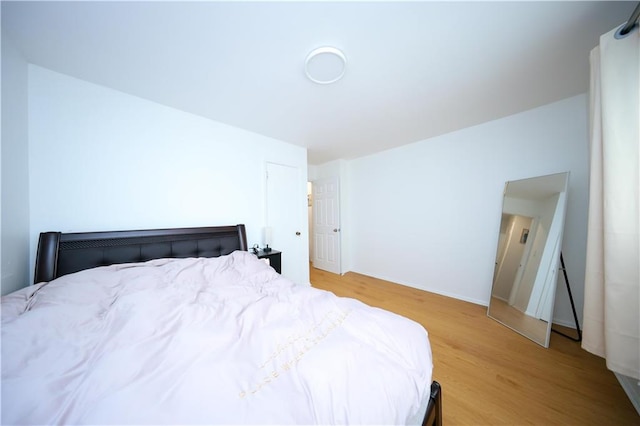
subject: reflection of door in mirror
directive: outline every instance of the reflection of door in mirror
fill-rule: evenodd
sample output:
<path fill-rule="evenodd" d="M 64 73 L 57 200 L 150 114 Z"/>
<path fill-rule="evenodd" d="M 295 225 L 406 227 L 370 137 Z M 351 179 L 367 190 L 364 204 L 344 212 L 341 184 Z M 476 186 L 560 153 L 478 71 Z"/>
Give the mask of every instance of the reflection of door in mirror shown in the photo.
<path fill-rule="evenodd" d="M 494 288 L 492 295 L 512 305 L 514 304 L 513 299 L 517 290 L 517 277 L 521 276 L 522 269 L 521 267 L 524 263 L 524 259 L 526 242 L 523 242 L 522 235 L 528 235 L 533 218 L 517 215 L 503 214 L 502 218 L 497 257 L 496 268 L 494 276 Z"/>
<path fill-rule="evenodd" d="M 566 187 L 569 173 L 559 174 L 508 182 L 506 185 L 496 258 L 493 283 L 488 315 L 509 327 L 544 346 L 548 346 L 562 233 L 566 203 Z"/>

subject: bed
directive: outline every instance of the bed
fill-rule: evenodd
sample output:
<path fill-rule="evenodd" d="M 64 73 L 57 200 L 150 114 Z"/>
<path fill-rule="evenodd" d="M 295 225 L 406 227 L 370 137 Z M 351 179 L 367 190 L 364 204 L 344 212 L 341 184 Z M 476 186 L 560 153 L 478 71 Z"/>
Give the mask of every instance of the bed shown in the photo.
<path fill-rule="evenodd" d="M 232 226 L 82 233 L 40 233 L 33 285 L 2 297 L 2 424 L 407 424 L 442 425 L 441 385 L 432 380 L 432 360 L 428 335 L 422 326 L 408 319 L 326 291 L 294 284 L 247 250 L 245 225 Z"/>

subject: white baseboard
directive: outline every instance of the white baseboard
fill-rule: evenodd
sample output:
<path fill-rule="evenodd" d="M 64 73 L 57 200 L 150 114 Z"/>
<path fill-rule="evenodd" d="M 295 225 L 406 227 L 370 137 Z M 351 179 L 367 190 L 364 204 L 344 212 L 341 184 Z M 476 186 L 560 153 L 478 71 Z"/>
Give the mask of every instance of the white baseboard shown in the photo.
<path fill-rule="evenodd" d="M 616 377 L 625 391 L 639 415 L 640 415 L 640 381 L 630 377 L 619 374 L 614 372 Z"/>
<path fill-rule="evenodd" d="M 570 321 L 558 320 L 554 318 L 552 322 L 553 324 L 557 324 L 558 325 L 563 326 L 574 329 L 575 330 L 576 329 L 576 325 L 574 321 Z"/>

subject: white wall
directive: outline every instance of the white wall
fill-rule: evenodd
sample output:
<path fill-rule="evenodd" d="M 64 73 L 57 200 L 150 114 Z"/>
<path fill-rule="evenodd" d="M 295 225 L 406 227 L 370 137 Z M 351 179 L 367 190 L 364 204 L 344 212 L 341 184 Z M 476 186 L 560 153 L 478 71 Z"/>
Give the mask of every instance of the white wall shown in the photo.
<path fill-rule="evenodd" d="M 29 283 L 29 272 L 31 263 L 29 263 L 29 205 L 28 190 L 29 186 L 28 165 L 28 154 L 27 63 L 6 35 L 2 33 L 2 123 L 1 172 L 1 246 L 1 294 L 3 295 L 25 286 Z"/>
<path fill-rule="evenodd" d="M 342 160 L 309 169 L 309 179 L 340 175 L 342 208 L 343 268 L 482 304 L 488 304 L 499 227 L 503 185 L 505 181 L 571 170 L 568 211 L 563 251 L 580 317 L 582 310 L 586 232 L 587 178 L 587 99 L 585 94 L 517 115 L 348 162 Z M 264 188 L 263 173 L 266 161 L 291 164 L 306 172 L 306 155 L 304 149 L 33 66 L 29 66 L 29 114 L 30 222 L 29 265 L 33 264 L 37 234 L 44 230 L 79 231 L 247 223 L 249 241 L 259 241 L 264 219 Z M 560 286 L 555 315 L 557 322 L 573 322 L 565 288 Z"/>
<path fill-rule="evenodd" d="M 268 161 L 295 166 L 301 170 L 301 198 L 307 181 L 306 149 L 229 126 L 29 64 L 29 137 L 31 258 L 33 265 L 38 233 L 51 230 L 70 232 L 128 229 L 246 224 L 248 242 L 261 241 L 261 231 L 265 223 L 265 168 Z"/>
<path fill-rule="evenodd" d="M 568 194 L 568 205 L 563 251 L 578 313 L 582 315 L 588 193 L 588 152 L 587 95 L 581 95 L 505 118 L 355 160 L 349 162 L 349 214 L 351 218 L 350 251 L 353 271 L 484 305 L 489 301 L 501 217 L 502 195 L 505 181 L 567 171 L 571 172 Z M 564 282 L 559 280 L 554 318 L 556 322 L 572 324 L 573 320 Z"/>

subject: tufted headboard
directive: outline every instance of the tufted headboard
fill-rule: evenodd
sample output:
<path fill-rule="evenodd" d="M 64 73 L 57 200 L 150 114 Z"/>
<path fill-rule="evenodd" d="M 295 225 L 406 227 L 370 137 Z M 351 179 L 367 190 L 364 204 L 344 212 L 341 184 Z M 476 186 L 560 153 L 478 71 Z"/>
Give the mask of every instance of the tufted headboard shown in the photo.
<path fill-rule="evenodd" d="M 93 267 L 124 263 L 139 262 L 161 258 L 214 257 L 229 254 L 236 250 L 247 250 L 246 233 L 244 224 L 229 226 L 163 229 L 149 230 L 73 233 L 45 232 L 40 234 L 37 251 L 35 268 L 34 283 L 49 281 L 61 276 Z"/>

